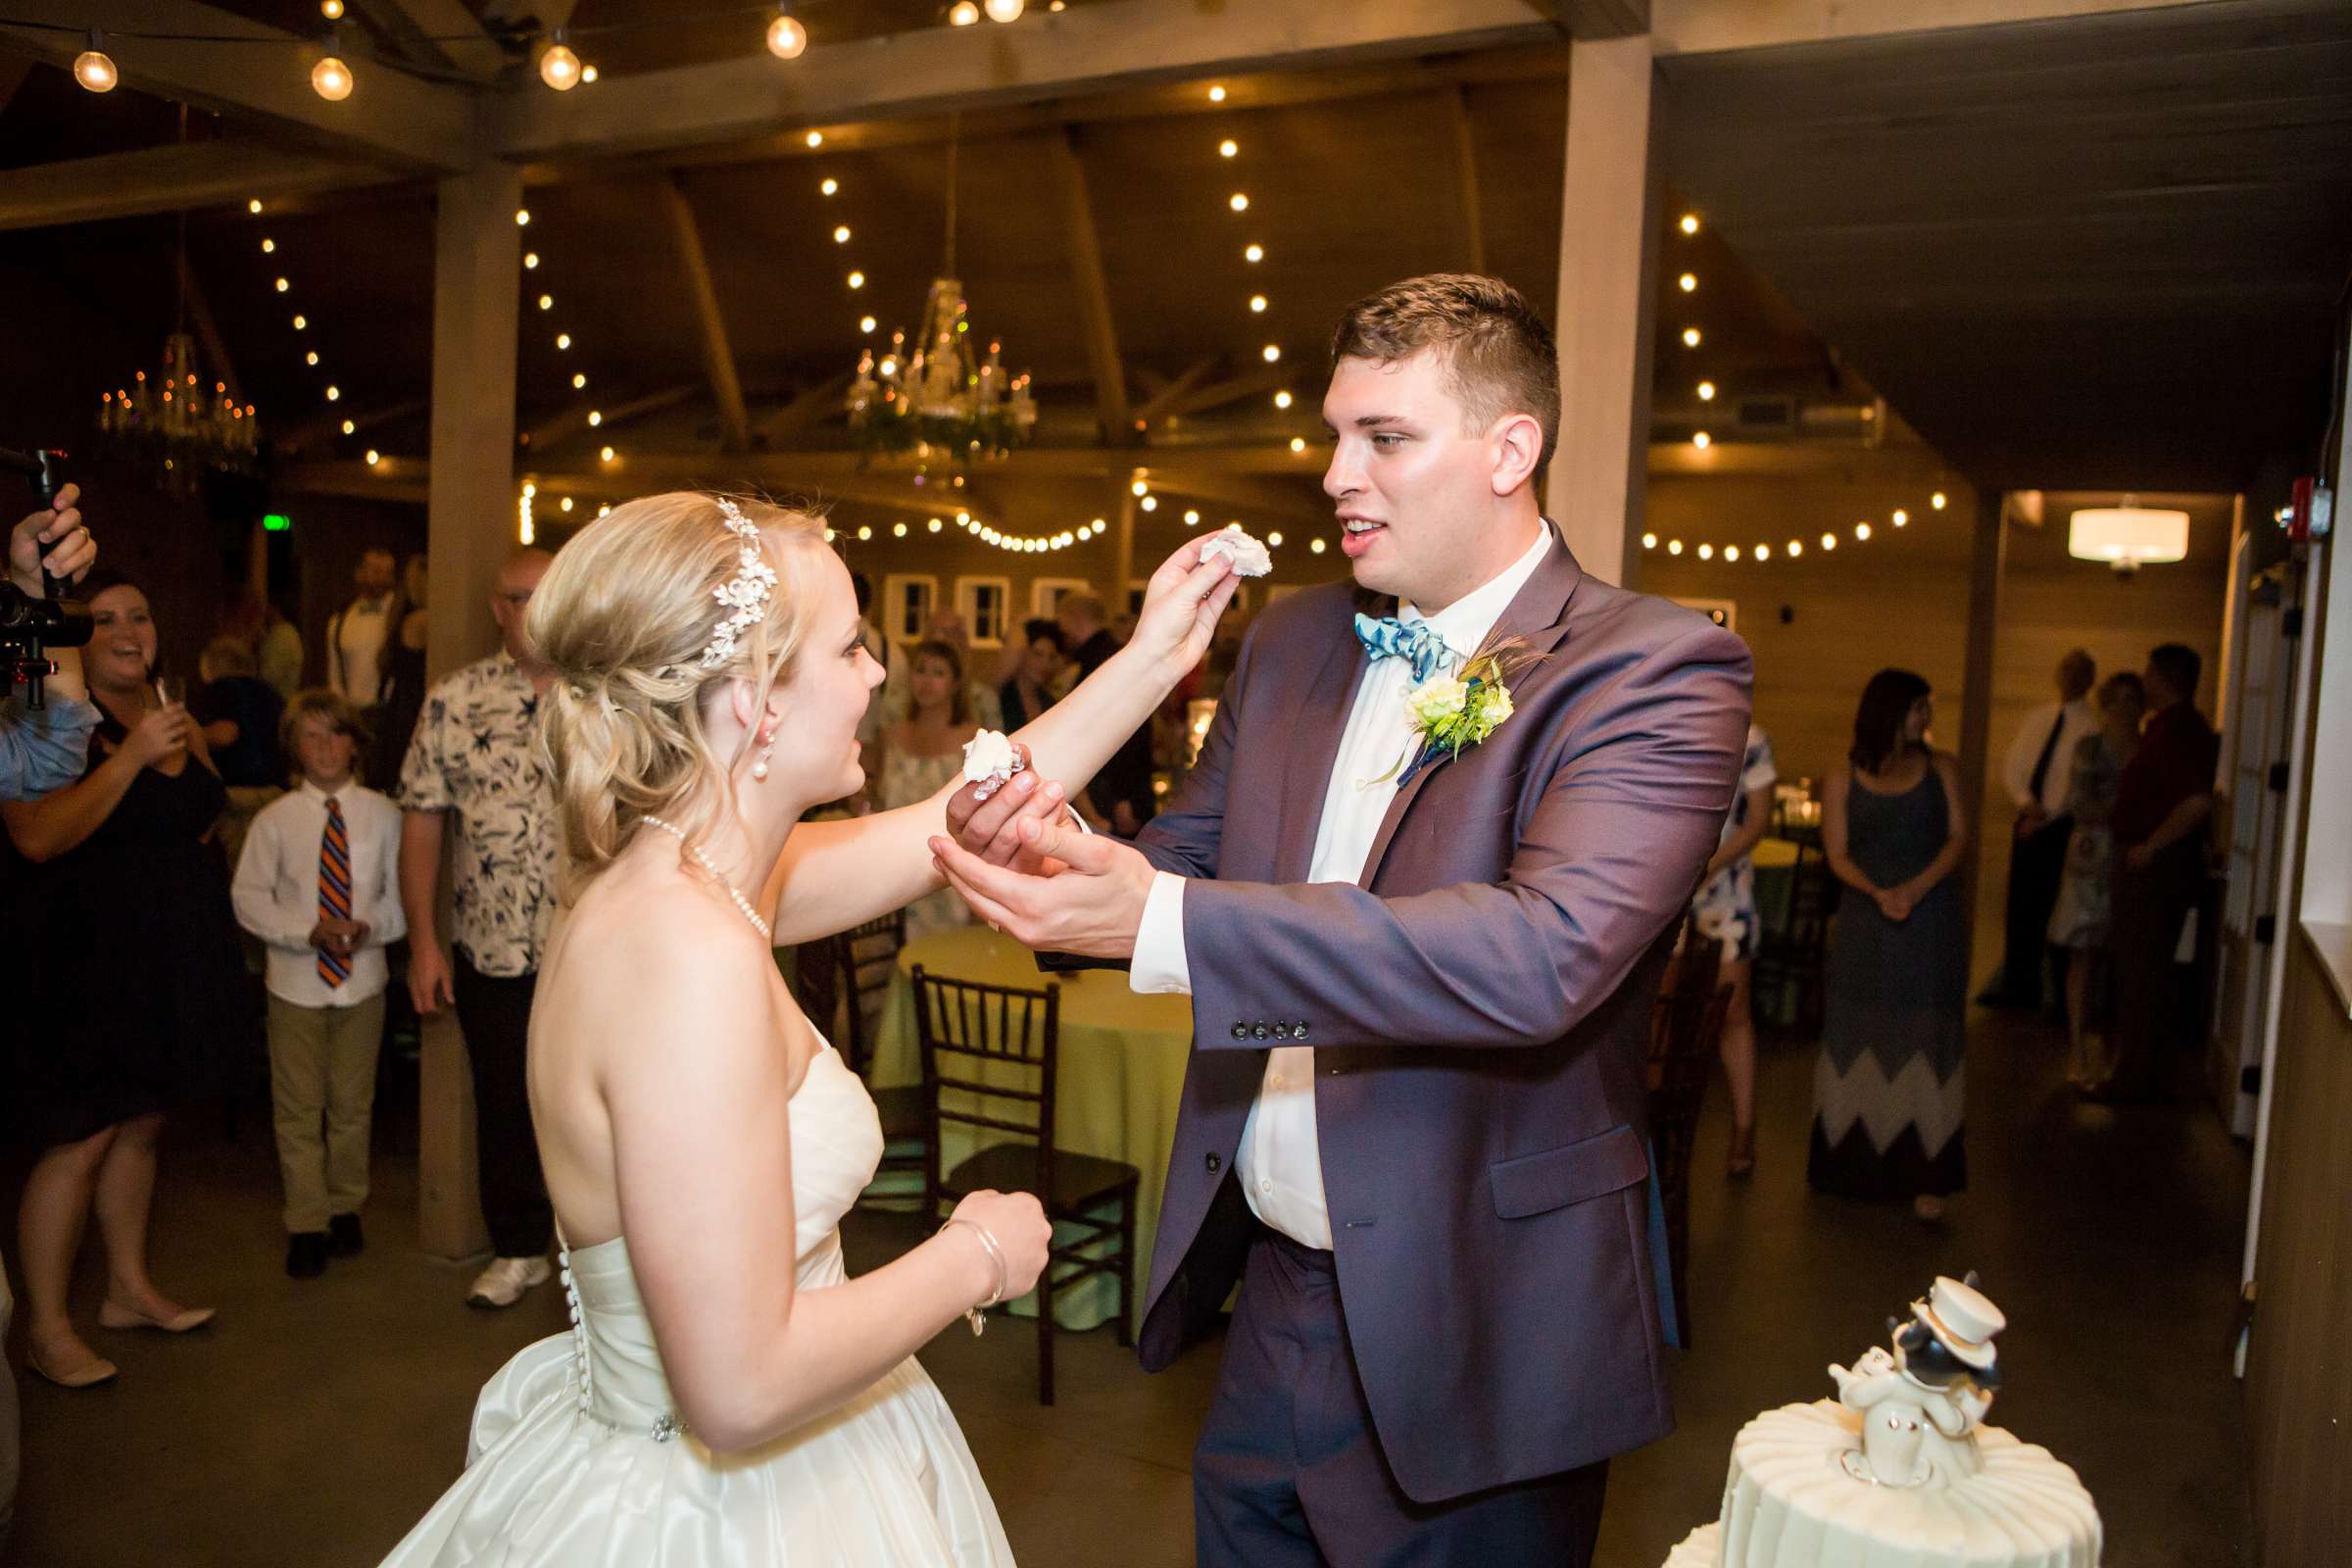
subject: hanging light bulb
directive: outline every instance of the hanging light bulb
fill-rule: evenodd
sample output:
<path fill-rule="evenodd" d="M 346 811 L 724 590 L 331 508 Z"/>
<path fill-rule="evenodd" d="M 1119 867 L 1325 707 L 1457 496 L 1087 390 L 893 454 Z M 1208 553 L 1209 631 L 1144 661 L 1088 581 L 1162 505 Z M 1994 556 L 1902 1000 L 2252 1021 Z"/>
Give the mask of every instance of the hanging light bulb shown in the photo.
<path fill-rule="evenodd" d="M 1261 352 L 1263 360 L 1267 363 L 1277 363 L 1281 357 L 1281 351 L 1279 346 L 1274 344 L 1267 344 Z"/>
<path fill-rule="evenodd" d="M 585 388 L 587 379 L 584 372 L 575 372 L 571 380 L 572 387 L 576 390 Z"/>
<path fill-rule="evenodd" d="M 1943 492 L 1937 491 L 1931 495 L 1931 505 L 1934 510 L 1940 511 L 1945 509 L 1947 505 L 1947 497 Z"/>
<path fill-rule="evenodd" d="M 1907 512 L 1901 509 L 1897 509 L 1892 512 L 1890 519 L 1893 525 L 1898 528 L 1906 526 L 1909 519 Z"/>
<path fill-rule="evenodd" d="M 1691 439 L 1694 447 L 1703 450 L 1711 446 L 1712 442 L 1711 434 L 1702 430 L 1694 433 Z"/>
<path fill-rule="evenodd" d="M 1682 341 L 1687 348 L 1697 348 L 1701 341 L 1701 331 L 1694 326 L 1686 328 L 1682 334 Z"/>
<path fill-rule="evenodd" d="M 93 27 L 87 33 L 87 48 L 74 59 L 72 70 L 76 82 L 86 90 L 96 94 L 110 91 L 120 82 L 119 73 L 114 61 L 103 51 L 101 32 Z"/>
<path fill-rule="evenodd" d="M 1689 293 L 1694 292 L 1697 286 L 1697 280 L 1694 273 L 1685 272 L 1678 279 L 1678 285 L 1682 292 Z"/>
<path fill-rule="evenodd" d="M 980 19 L 980 8 L 971 0 L 957 0 L 956 4 L 952 7 L 948 15 L 950 24 L 956 26 L 967 26 L 976 24 Z"/>
<path fill-rule="evenodd" d="M 1680 227 L 1682 232 L 1687 235 L 1694 235 L 1699 231 L 1700 221 L 1696 214 L 1685 214 L 1680 220 Z"/>
<path fill-rule="evenodd" d="M 1715 398 L 1717 389 L 1712 381 L 1700 381 L 1696 388 L 1696 394 L 1701 401 L 1711 401 Z"/>
<path fill-rule="evenodd" d="M 1273 400 L 1275 405 L 1278 409 L 1287 410 L 1293 405 L 1293 395 L 1286 389 L 1276 393 Z"/>
<path fill-rule="evenodd" d="M 847 224 L 835 226 L 832 237 L 837 244 L 847 244 L 852 236 L 852 230 Z"/>
<path fill-rule="evenodd" d="M 808 41 L 807 29 L 798 20 L 789 15 L 786 5 L 779 3 L 774 17 L 766 30 L 766 47 L 775 57 L 785 60 L 797 59 L 806 49 Z"/>
<path fill-rule="evenodd" d="M 991 20 L 1000 24 L 1009 24 L 1018 20 L 1025 10 L 1025 0 L 986 0 L 985 10 Z"/>
<path fill-rule="evenodd" d="M 342 434 L 351 435 L 356 433 L 356 421 L 349 419 L 344 419 L 341 424 Z"/>
<path fill-rule="evenodd" d="M 1262 245 L 1253 243 L 1246 247 L 1244 254 L 1247 262 L 1253 264 L 1262 261 L 1265 253 Z"/>
<path fill-rule="evenodd" d="M 526 270 L 536 270 L 540 264 L 540 258 L 536 252 L 528 252 L 524 256 L 521 263 Z"/>
<path fill-rule="evenodd" d="M 557 91 L 568 91 L 578 84 L 581 76 L 581 65 L 577 56 L 565 43 L 565 28 L 554 28 L 552 46 L 542 55 L 539 65 L 540 74 L 544 82 Z"/>
<path fill-rule="evenodd" d="M 335 52 L 337 41 L 330 37 L 327 55 L 315 66 L 311 74 L 311 81 L 315 91 L 323 99 L 338 103 L 349 97 L 356 85 L 350 69 Z"/>
<path fill-rule="evenodd" d="M 591 84 L 599 80 L 599 70 L 594 64 L 583 66 L 580 78 L 584 84 Z"/>
<path fill-rule="evenodd" d="M 1238 155 L 1238 142 L 1229 138 L 1221 142 L 1218 149 L 1221 157 L 1231 159 Z"/>
<path fill-rule="evenodd" d="M 806 145 L 812 150 L 822 146 L 824 139 L 822 130 L 811 129 L 806 133 L 804 140 Z"/>
<path fill-rule="evenodd" d="M 1236 192 L 1229 197 L 1229 208 L 1236 213 L 1247 211 L 1250 201 L 1246 193 Z"/>
<path fill-rule="evenodd" d="M 344 0 L 320 0 L 319 10 L 322 17 L 331 22 L 340 20 L 345 12 Z"/>
<path fill-rule="evenodd" d="M 832 177 L 827 177 L 820 183 L 820 191 L 823 196 L 830 197 L 836 194 L 839 188 L 839 183 L 837 179 Z"/>

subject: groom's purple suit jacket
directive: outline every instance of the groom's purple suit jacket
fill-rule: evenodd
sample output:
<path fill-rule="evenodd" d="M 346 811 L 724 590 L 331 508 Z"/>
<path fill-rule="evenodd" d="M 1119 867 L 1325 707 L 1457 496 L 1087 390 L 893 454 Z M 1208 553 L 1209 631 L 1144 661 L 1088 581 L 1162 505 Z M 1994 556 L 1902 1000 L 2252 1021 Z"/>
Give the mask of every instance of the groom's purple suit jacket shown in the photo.
<path fill-rule="evenodd" d="M 1424 1503 L 1577 1467 L 1645 1444 L 1672 1430 L 1646 1233 L 1643 1054 L 1669 929 L 1693 892 L 1733 799 L 1749 718 L 1750 659 L 1743 642 L 1691 612 L 1585 577 L 1562 542 L 1547 555 L 1494 628 L 1545 657 L 1509 682 L 1516 712 L 1484 743 L 1420 772 L 1395 795 L 1357 885 L 1306 882 L 1331 768 L 1366 661 L 1351 629 L 1354 612 L 1393 613 L 1395 604 L 1337 583 L 1272 605 L 1251 629 L 1193 773 L 1137 843 L 1157 868 L 1188 876 L 1183 920 L 1196 1028 L 1138 1347 L 1144 1365 L 1157 1371 L 1211 1326 L 1239 1273 L 1253 1226 L 1234 1174 L 1242 1131 L 1272 1045 L 1312 1045 L 1320 1152 L 1347 1331 L 1382 1448 L 1402 1491 Z"/>

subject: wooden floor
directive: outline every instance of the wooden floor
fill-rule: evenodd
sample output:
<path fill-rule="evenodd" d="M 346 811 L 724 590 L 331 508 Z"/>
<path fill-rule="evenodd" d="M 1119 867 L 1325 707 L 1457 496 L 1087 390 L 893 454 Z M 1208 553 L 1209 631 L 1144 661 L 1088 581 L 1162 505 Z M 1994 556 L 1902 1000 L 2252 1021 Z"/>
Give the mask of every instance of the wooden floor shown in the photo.
<path fill-rule="evenodd" d="M 1923 1229 L 1904 1211 L 1814 1198 L 1801 1176 L 1812 1054 L 1798 1047 L 1769 1053 L 1762 1075 L 1763 1163 L 1751 1184 L 1722 1183 L 1722 1103 L 1713 1098 L 1697 1154 L 1691 1267 L 1696 1346 L 1674 1359 L 1680 1431 L 1614 1465 L 1598 1561 L 1608 1568 L 1653 1568 L 1678 1537 L 1715 1513 L 1731 1438 L 1761 1407 L 1827 1395 L 1826 1363 L 1851 1360 L 1936 1273 L 1977 1268 L 2015 1325 L 2002 1343 L 2008 1383 L 1993 1418 L 2078 1466 L 2108 1522 L 2106 1568 L 2199 1568 L 2252 1562 L 2239 1395 L 2228 1358 L 2248 1159 L 2202 1110 L 2077 1108 L 2056 1078 L 2056 1036 L 2038 1021 L 1977 1014 L 1972 1042 L 1969 1130 L 1972 1187 L 1941 1231 Z M 155 1249 L 158 1280 L 184 1298 L 220 1306 L 217 1328 L 184 1341 L 108 1333 L 98 1339 L 124 1371 L 115 1388 L 75 1394 L 24 1379 L 21 1324 L 7 1349 L 22 1384 L 25 1453 L 18 1562 L 47 1568 L 274 1564 L 350 1568 L 375 1563 L 456 1473 L 474 1390 L 518 1346 L 564 1327 L 561 1296 L 550 1287 L 508 1314 L 469 1312 L 460 1301 L 468 1276 L 414 1251 L 414 1162 L 380 1157 L 367 1253 L 308 1285 L 285 1279 L 266 1121 L 255 1115 L 233 1143 L 213 1127 L 185 1128 L 167 1152 Z M 959 1325 L 923 1353 L 962 1421 L 1026 1568 L 1180 1565 L 1192 1561 L 1189 1450 L 1216 1370 L 1213 1346 L 1150 1378 L 1102 1332 L 1061 1338 L 1057 1408 L 1033 1403 L 1033 1336 L 1003 1323 L 977 1343 Z M 853 1267 L 869 1267 L 906 1239 L 903 1223 L 858 1217 L 849 1238 Z M 99 1285 L 91 1256 L 77 1299 L 86 1322 Z"/>

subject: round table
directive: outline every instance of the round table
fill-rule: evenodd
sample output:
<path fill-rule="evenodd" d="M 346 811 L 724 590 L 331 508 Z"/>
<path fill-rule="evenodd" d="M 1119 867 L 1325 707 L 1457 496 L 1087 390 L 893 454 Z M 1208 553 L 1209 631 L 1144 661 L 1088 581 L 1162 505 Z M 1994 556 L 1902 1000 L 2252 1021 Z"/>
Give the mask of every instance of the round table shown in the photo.
<path fill-rule="evenodd" d="M 1141 1171 L 1136 1216 L 1135 1309 L 1140 1316 L 1193 1033 L 1191 1000 L 1182 996 L 1139 996 L 1128 988 L 1126 971 L 1102 969 L 1049 977 L 1037 969 L 1032 953 L 1010 939 L 976 925 L 917 937 L 903 946 L 875 1033 L 869 1077 L 875 1087 L 910 1086 L 921 1081 L 910 976 L 916 964 L 942 977 L 1027 988 L 1061 987 L 1055 1141 L 1060 1149 L 1125 1161 Z M 1055 1318 L 1063 1327 L 1092 1328 L 1116 1315 L 1116 1279 L 1099 1275 L 1055 1296 Z M 975 1151 L 971 1128 L 951 1124 L 945 1131 L 944 1165 L 949 1169 Z M 905 1177 L 883 1192 L 905 1191 Z"/>

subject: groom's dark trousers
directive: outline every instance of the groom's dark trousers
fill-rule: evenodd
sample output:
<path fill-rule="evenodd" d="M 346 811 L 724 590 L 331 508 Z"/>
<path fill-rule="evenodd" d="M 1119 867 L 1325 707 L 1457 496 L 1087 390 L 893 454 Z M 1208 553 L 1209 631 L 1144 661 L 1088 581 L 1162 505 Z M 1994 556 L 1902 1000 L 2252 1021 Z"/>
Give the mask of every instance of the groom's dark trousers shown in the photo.
<path fill-rule="evenodd" d="M 1586 578 L 1559 543 L 1508 606 L 1494 630 L 1540 660 L 1508 680 L 1516 712 L 1481 744 L 1414 774 L 1387 808 L 1356 884 L 1306 882 L 1330 775 L 1364 665 L 1351 617 L 1395 607 L 1337 583 L 1271 605 L 1252 627 L 1193 773 L 1137 842 L 1157 868 L 1188 877 L 1181 912 L 1196 1029 L 1137 1348 L 1153 1370 L 1213 1332 L 1236 1281 L 1243 1285 L 1217 1394 L 1195 1462 L 1200 1561 L 1215 1566 L 1586 1563 L 1608 1459 L 1672 1430 L 1646 1234 L 1644 1050 L 1670 929 L 1689 902 L 1730 806 L 1747 732 L 1749 662 L 1743 643 L 1687 610 Z M 1274 1045 L 1310 1047 L 1330 1250 L 1270 1240 L 1233 1180 L 1242 1132 Z"/>

